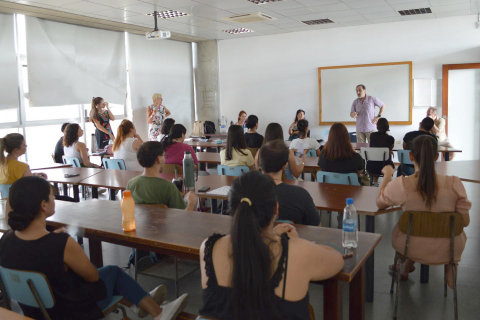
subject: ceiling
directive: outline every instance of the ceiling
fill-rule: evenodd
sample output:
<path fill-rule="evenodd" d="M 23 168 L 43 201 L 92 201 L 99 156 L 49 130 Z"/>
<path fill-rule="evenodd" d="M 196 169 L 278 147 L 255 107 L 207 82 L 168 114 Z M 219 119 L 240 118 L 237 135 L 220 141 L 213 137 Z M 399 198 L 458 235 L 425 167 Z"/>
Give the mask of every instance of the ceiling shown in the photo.
<path fill-rule="evenodd" d="M 479 13 L 480 1 L 468 0 L 286 0 L 257 5 L 245 0 L 90 0 L 86 1 L 74 0 L 7 0 L 2 2 L 9 2 L 51 10 L 59 11 L 82 16 L 153 29 L 153 17 L 145 15 L 154 11 L 161 11 L 173 9 L 190 15 L 169 19 L 157 19 L 160 30 L 166 30 L 195 39 L 229 39 L 330 28 L 393 22 L 418 19 L 429 19 L 474 14 Z M 274 17 L 278 20 L 256 23 L 238 23 L 228 22 L 220 19 L 237 14 L 248 13 L 259 11 Z M 431 8 L 433 13 L 401 17 L 397 11 L 418 8 Z M 328 19 L 336 22 L 330 24 L 309 26 L 301 22 L 307 20 Z M 222 31 L 241 27 L 251 29 L 255 32 L 234 35 Z"/>

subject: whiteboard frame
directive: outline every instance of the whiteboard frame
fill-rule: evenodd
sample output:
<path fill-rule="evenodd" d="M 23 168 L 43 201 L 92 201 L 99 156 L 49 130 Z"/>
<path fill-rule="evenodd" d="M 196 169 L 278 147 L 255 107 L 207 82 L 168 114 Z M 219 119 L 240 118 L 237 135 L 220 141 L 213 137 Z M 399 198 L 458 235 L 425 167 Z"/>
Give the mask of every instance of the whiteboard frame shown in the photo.
<path fill-rule="evenodd" d="M 409 65 L 409 121 L 389 121 L 389 125 L 411 125 L 412 123 L 413 92 L 412 62 L 413 61 L 406 61 L 404 62 L 379 63 L 373 64 L 350 65 L 340 66 L 319 67 L 318 70 L 319 99 L 319 125 L 331 125 L 337 122 L 326 121 L 328 122 L 322 121 L 322 102 L 321 79 L 321 74 L 322 70 L 331 69 L 351 68 L 366 67 L 382 66 L 395 65 Z M 356 125 L 356 121 L 348 121 L 346 122 L 340 122 L 346 125 Z"/>

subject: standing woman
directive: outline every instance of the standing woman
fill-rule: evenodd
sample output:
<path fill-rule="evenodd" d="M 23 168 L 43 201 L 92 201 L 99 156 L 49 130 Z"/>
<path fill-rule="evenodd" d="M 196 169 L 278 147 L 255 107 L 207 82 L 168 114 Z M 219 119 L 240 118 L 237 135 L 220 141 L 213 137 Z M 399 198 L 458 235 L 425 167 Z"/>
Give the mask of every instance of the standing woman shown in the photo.
<path fill-rule="evenodd" d="M 147 122 L 149 125 L 149 141 L 160 141 L 161 129 L 164 119 L 172 114 L 166 107 L 162 105 L 163 99 L 161 94 L 156 93 L 152 95 L 153 104 L 147 107 Z"/>
<path fill-rule="evenodd" d="M 305 119 L 305 111 L 301 109 L 299 109 L 298 111 L 297 109 L 296 115 L 294 121 L 289 128 L 289 132 L 290 138 L 289 136 L 289 141 L 291 141 L 298 138 L 299 133 L 297 125 L 297 121 Z"/>
<path fill-rule="evenodd" d="M 247 113 L 243 110 L 241 110 L 239 114 L 237 122 L 236 121 L 235 125 L 239 125 L 243 127 L 247 126 L 246 125 Z"/>
<path fill-rule="evenodd" d="M 104 102 L 103 98 L 99 97 L 93 97 L 92 102 L 91 109 L 89 117 L 91 122 L 93 122 L 96 129 L 95 133 L 97 149 L 103 150 L 106 145 L 108 145 L 110 138 L 112 141 L 116 139 L 115 138 L 112 130 L 110 124 L 110 120 L 115 120 L 115 118 L 109 107 L 108 103 Z"/>

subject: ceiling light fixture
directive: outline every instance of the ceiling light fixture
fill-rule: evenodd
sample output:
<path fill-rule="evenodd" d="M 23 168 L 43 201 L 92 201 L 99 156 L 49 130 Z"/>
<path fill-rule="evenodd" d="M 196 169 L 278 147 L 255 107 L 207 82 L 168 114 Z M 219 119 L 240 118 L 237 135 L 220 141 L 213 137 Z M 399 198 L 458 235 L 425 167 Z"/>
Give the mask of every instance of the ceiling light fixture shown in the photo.
<path fill-rule="evenodd" d="M 302 22 L 308 25 L 315 25 L 324 24 L 333 23 L 335 22 L 329 19 L 316 19 L 318 20 L 314 20 L 302 21 Z"/>
<path fill-rule="evenodd" d="M 237 29 L 223 30 L 223 32 L 224 32 L 232 34 L 239 34 L 253 32 L 255 31 L 249 29 L 243 28 L 235 28 Z"/>
<path fill-rule="evenodd" d="M 157 12 L 155 11 L 146 15 L 150 16 L 154 16 L 155 15 L 164 19 L 176 18 L 177 17 L 188 16 L 189 14 L 173 10 L 166 10 L 168 11 Z"/>

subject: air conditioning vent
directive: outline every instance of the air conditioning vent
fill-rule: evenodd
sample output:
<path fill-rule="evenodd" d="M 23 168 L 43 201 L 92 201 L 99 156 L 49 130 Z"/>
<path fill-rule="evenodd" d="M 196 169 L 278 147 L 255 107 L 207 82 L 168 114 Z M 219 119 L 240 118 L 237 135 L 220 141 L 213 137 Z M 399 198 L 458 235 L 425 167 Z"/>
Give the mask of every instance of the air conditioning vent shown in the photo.
<path fill-rule="evenodd" d="M 333 23 L 335 22 L 329 19 L 317 19 L 319 20 L 315 20 L 301 21 L 304 23 L 308 25 L 315 25 L 324 24 Z"/>
<path fill-rule="evenodd" d="M 421 8 L 417 9 L 410 9 L 406 10 L 398 11 L 401 16 L 406 16 L 422 14 L 427 14 L 432 13 L 431 8 Z"/>
<path fill-rule="evenodd" d="M 253 32 L 255 31 L 249 29 L 243 28 L 235 28 L 237 29 L 224 30 L 222 31 L 230 34 L 239 34 Z"/>
<path fill-rule="evenodd" d="M 278 20 L 277 19 L 261 12 L 253 12 L 255 13 L 244 14 L 240 14 L 228 17 L 222 18 L 220 19 L 227 21 L 239 23 L 247 23 L 262 22 L 274 20 Z"/>
<path fill-rule="evenodd" d="M 269 3 L 282 1 L 284 0 L 246 0 L 248 1 L 258 5 Z"/>

